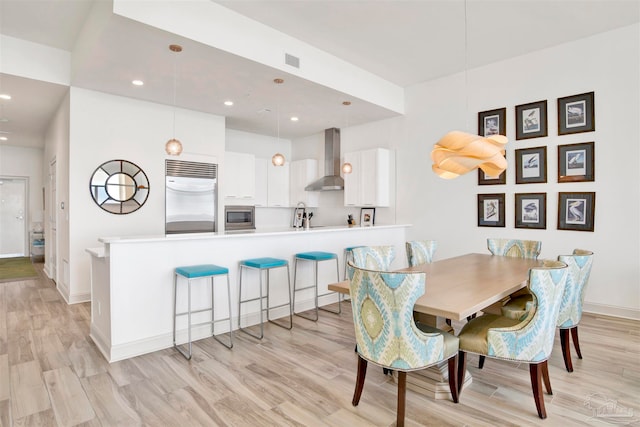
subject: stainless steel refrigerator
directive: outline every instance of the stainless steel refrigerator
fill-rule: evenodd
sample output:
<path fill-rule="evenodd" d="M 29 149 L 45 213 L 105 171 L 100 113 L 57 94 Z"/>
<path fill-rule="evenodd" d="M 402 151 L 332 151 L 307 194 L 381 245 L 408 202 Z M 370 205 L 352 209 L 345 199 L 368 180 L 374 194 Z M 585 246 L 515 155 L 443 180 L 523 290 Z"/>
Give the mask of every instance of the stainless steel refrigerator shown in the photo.
<path fill-rule="evenodd" d="M 165 234 L 172 234 L 213 232 L 217 231 L 216 221 L 217 217 L 217 164 L 211 164 L 167 159 L 165 164 L 166 172 L 165 199 Z"/>

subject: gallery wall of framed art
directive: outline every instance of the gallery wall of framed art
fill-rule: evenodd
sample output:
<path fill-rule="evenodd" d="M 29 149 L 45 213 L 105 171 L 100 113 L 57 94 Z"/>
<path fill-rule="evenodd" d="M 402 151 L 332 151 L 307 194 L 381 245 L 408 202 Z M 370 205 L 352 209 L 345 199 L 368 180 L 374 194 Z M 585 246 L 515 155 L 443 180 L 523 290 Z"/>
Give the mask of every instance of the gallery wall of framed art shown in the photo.
<path fill-rule="evenodd" d="M 512 194 L 506 191 L 481 193 L 477 195 L 477 223 L 479 227 L 505 227 L 505 215 L 514 218 L 514 228 L 546 230 L 548 208 L 556 208 L 557 230 L 584 231 L 593 232 L 595 224 L 595 192 L 587 186 L 595 181 L 595 140 L 576 141 L 577 134 L 595 131 L 595 91 L 559 97 L 553 102 L 542 100 L 515 105 L 513 109 L 514 115 L 515 139 L 508 142 L 506 155 L 509 167 L 499 177 L 488 176 L 478 168 L 478 186 L 504 186 L 508 189 L 530 184 L 534 192 L 523 192 L 516 189 Z M 478 112 L 478 135 L 485 136 L 499 134 L 507 136 L 507 106 Z M 557 109 L 551 121 L 557 115 L 557 135 L 549 134 L 549 107 Z M 550 191 L 551 184 L 557 190 L 557 195 Z"/>

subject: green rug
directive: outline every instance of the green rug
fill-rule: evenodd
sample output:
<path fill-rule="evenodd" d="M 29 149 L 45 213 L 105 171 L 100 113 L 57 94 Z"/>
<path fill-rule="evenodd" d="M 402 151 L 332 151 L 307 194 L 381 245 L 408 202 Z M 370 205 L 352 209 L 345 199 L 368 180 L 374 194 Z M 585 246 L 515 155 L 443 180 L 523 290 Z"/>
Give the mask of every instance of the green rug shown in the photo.
<path fill-rule="evenodd" d="M 35 278 L 39 276 L 38 275 L 29 257 L 17 257 L 13 258 L 0 258 L 0 282 L 12 281 Z"/>

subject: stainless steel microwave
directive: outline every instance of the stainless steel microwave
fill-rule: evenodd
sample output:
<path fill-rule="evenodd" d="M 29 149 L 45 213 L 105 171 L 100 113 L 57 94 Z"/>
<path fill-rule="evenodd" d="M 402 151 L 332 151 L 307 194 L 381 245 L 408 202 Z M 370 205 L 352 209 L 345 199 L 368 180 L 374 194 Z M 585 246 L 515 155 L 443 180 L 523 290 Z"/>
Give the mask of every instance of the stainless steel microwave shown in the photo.
<path fill-rule="evenodd" d="M 255 206 L 235 206 L 231 205 L 229 206 L 225 206 L 225 230 L 229 231 L 238 230 L 250 230 L 255 229 Z"/>

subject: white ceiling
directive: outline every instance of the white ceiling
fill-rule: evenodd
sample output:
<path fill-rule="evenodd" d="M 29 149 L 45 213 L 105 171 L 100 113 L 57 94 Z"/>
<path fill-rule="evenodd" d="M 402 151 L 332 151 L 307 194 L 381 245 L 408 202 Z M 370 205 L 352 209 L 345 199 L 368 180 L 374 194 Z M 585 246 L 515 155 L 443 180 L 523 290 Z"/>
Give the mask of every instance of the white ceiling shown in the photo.
<path fill-rule="evenodd" d="M 509 0 L 426 0 L 402 1 L 388 0 L 229 1 L 217 0 L 219 4 L 336 56 L 400 86 L 405 87 L 472 68 L 635 23 L 640 22 L 640 0 Z M 391 117 L 396 114 L 371 103 L 352 99 L 347 95 L 210 47 L 114 15 L 86 56 L 75 67 L 71 85 L 171 105 L 173 101 L 174 65 L 177 70 L 176 104 L 182 107 L 227 116 L 227 127 L 275 136 L 278 111 L 280 118 L 280 136 L 290 138 L 311 135 L 329 127 L 341 127 Z M 95 0 L 0 0 L 0 33 L 72 52 L 78 35 Z M 67 90 L 63 86 L 0 74 L 0 92 L 12 94 L 12 101 L 1 101 L 0 119 L 5 116 L 9 122 L 0 121 L 0 132 L 10 132 L 7 144 L 33 146 L 42 145 L 42 133 Z M 185 50 L 177 56 L 167 50 L 170 43 L 182 44 Z M 146 83 L 141 89 L 128 83 L 134 78 L 142 78 Z M 237 104 L 231 108 L 221 106 L 224 99 L 234 99 Z M 347 114 L 341 102 L 348 99 L 354 101 Z M 275 77 L 285 78 L 285 84 L 276 86 L 272 82 Z M 286 118 L 294 114 L 300 116 L 300 122 L 292 123 Z"/>

